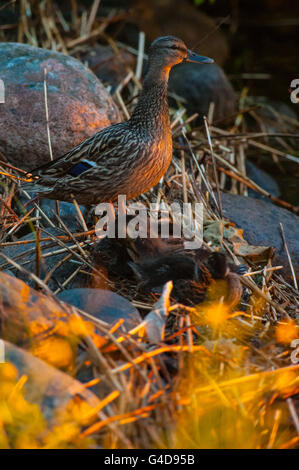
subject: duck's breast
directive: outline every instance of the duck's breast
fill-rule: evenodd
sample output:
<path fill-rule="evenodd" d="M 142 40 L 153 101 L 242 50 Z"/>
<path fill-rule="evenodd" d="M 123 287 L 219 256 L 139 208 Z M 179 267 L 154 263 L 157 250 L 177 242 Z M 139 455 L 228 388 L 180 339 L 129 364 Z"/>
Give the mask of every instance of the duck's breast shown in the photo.
<path fill-rule="evenodd" d="M 127 196 L 131 198 L 146 192 L 158 183 L 167 170 L 171 162 L 172 156 L 172 140 L 170 132 L 162 138 L 145 147 L 138 160 L 135 167 L 131 170 L 130 180 L 132 184 L 129 191 L 126 192 Z"/>

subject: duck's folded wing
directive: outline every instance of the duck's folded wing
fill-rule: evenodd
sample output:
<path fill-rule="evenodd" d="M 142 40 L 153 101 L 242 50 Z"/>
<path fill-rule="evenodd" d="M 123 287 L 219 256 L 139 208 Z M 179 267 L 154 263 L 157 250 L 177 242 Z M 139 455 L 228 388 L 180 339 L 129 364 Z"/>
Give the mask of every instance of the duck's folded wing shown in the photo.
<path fill-rule="evenodd" d="M 63 176 L 77 177 L 86 171 L 102 165 L 106 159 L 113 155 L 121 147 L 124 136 L 124 130 L 121 125 L 126 123 L 120 123 L 105 129 L 96 134 L 83 142 L 70 151 L 55 160 L 35 169 L 28 174 L 34 178 L 37 184 L 50 184 Z"/>

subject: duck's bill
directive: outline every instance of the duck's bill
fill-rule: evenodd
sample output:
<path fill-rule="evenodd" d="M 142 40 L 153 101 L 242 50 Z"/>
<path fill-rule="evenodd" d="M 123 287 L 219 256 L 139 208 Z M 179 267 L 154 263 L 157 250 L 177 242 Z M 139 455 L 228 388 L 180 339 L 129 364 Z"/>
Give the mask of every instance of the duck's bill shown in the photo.
<path fill-rule="evenodd" d="M 190 50 L 188 50 L 188 55 L 186 59 L 186 62 L 203 63 L 203 64 L 214 63 L 214 60 L 211 58 L 199 55 Z"/>

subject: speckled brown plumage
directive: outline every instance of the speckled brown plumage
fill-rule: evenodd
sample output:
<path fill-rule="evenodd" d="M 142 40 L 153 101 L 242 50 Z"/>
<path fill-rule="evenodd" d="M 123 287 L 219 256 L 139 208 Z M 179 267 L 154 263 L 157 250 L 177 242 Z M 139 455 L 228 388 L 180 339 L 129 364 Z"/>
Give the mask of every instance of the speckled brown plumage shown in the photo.
<path fill-rule="evenodd" d="M 213 252 L 203 247 L 193 250 L 185 250 L 183 238 L 150 238 L 149 219 L 148 220 L 148 238 L 131 238 L 129 234 L 125 238 L 103 239 L 93 248 L 92 256 L 95 266 L 105 266 L 110 276 L 115 279 L 128 279 L 137 278 L 139 292 L 144 294 L 161 293 L 164 285 L 169 281 L 173 281 L 172 297 L 183 304 L 192 306 L 203 302 L 212 290 L 219 301 L 222 296 L 225 303 L 231 307 L 236 306 L 239 302 L 243 292 L 240 275 L 247 271 L 247 267 L 243 265 L 236 265 L 228 262 L 225 254 L 221 252 Z"/>
<path fill-rule="evenodd" d="M 129 263 L 134 272 L 141 282 L 140 286 L 146 290 L 152 290 L 156 287 L 161 287 L 171 279 L 173 282 L 173 287 L 172 296 L 181 303 L 188 305 L 195 305 L 202 302 L 205 298 L 207 290 L 211 284 L 220 281 L 225 281 L 224 300 L 228 305 L 233 306 L 237 305 L 240 300 L 242 293 L 242 287 L 239 276 L 236 272 L 231 272 L 234 268 L 237 272 L 237 266 L 228 264 L 224 253 L 210 252 L 202 248 L 195 251 L 193 255 L 186 253 L 174 253 L 164 256 L 159 256 L 153 259 L 146 259 L 138 263 Z"/>
<path fill-rule="evenodd" d="M 133 198 L 147 191 L 157 183 L 167 170 L 172 158 L 172 141 L 168 109 L 167 91 L 169 72 L 172 67 L 184 61 L 207 63 L 213 62 L 212 60 L 195 54 L 188 50 L 184 42 L 177 38 L 170 36 L 155 39 L 149 50 L 149 66 L 138 103 L 131 117 L 128 121 L 116 124 L 102 130 L 59 158 L 31 172 L 27 176 L 33 178 L 33 182 L 27 184 L 26 189 L 37 192 L 39 196 L 66 201 L 71 201 L 75 198 L 80 204 L 94 204 L 116 200 L 120 194 Z"/>

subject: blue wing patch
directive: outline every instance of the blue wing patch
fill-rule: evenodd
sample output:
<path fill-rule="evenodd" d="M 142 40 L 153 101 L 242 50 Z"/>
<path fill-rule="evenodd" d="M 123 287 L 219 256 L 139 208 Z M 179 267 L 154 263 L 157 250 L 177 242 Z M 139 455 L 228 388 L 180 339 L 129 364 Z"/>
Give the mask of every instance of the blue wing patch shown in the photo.
<path fill-rule="evenodd" d="M 82 160 L 82 161 L 78 163 L 69 170 L 68 172 L 70 175 L 75 177 L 80 176 L 80 175 L 96 165 L 96 164 L 97 163 L 86 160 Z"/>

